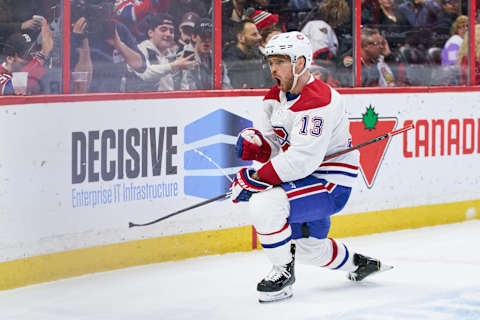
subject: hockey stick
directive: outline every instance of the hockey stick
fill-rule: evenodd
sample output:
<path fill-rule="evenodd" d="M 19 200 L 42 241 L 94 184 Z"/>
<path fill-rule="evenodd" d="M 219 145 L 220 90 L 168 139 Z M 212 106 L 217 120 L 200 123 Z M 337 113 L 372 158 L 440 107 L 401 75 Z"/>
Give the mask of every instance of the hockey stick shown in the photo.
<path fill-rule="evenodd" d="M 389 132 L 383 135 L 373 139 L 364 142 L 352 147 L 335 153 L 327 156 L 324 159 L 324 161 L 329 160 L 331 159 L 352 151 L 377 142 L 391 137 L 407 131 L 414 128 L 414 124 L 410 124 L 410 125 L 394 131 Z"/>
<path fill-rule="evenodd" d="M 138 224 L 130 222 L 129 221 L 129 226 L 130 228 L 138 226 L 145 226 L 153 224 L 171 217 L 189 210 L 202 206 L 221 199 L 226 198 L 230 196 L 230 193 L 227 193 L 204 201 L 191 206 L 180 210 L 162 217 L 160 218 L 147 223 L 142 224 Z"/>
<path fill-rule="evenodd" d="M 364 142 L 350 148 L 332 154 L 325 157 L 323 161 L 328 160 L 358 149 L 377 142 L 391 137 L 407 131 L 414 128 L 413 124 L 402 128 L 385 134 L 381 136 L 375 138 Z M 152 221 L 142 224 L 138 224 L 129 222 L 129 228 L 140 226 L 148 226 L 184 212 L 194 209 L 218 200 L 230 197 L 230 192 L 226 193 L 188 207 L 172 213 Z"/>

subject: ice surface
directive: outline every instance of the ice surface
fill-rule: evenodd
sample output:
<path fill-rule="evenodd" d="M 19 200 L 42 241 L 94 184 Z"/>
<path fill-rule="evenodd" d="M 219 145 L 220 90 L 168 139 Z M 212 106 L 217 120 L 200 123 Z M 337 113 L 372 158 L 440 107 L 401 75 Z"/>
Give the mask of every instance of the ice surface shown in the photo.
<path fill-rule="evenodd" d="M 354 283 L 346 279 L 346 273 L 297 264 L 294 295 L 291 299 L 276 303 L 258 304 L 256 297 L 256 284 L 270 269 L 270 265 L 261 251 L 195 258 L 177 262 L 169 262 L 95 274 L 0 292 L 0 320 L 91 320 L 126 319 L 130 320 L 209 319 L 307 319 L 346 319 L 350 320 L 387 319 L 480 319 L 480 219 L 461 223 L 341 239 L 352 249 L 379 258 L 386 263 L 395 266 L 393 270 L 368 278 L 362 282 Z"/>

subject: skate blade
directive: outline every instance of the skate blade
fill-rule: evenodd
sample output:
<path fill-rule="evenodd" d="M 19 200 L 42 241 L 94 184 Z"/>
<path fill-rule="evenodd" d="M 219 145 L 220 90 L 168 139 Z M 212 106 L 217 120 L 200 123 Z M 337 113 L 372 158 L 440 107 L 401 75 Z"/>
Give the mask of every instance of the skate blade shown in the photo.
<path fill-rule="evenodd" d="M 277 292 L 263 292 L 257 291 L 258 293 L 258 299 L 260 303 L 267 303 L 274 302 L 287 299 L 292 297 L 293 295 L 293 290 L 291 285 L 290 285 Z"/>
<path fill-rule="evenodd" d="M 375 273 L 379 273 L 393 269 L 393 266 L 382 264 L 381 265 L 380 270 L 377 272 Z"/>

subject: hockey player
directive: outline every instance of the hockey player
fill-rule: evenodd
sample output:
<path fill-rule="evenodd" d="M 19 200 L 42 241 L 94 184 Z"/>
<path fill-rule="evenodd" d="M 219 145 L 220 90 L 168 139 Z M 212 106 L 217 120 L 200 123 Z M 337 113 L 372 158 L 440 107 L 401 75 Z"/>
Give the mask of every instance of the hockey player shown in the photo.
<path fill-rule="evenodd" d="M 268 302 L 284 299 L 293 296 L 292 286 L 295 281 L 294 266 L 296 260 L 308 264 L 347 272 L 349 280 L 360 281 L 371 274 L 390 267 L 381 265 L 380 261 L 351 251 L 346 245 L 335 239 L 327 237 L 330 227 L 330 216 L 342 210 L 347 202 L 358 173 L 359 154 L 356 150 L 323 162 L 325 156 L 351 147 L 349 124 L 343 100 L 339 93 L 321 81 L 313 78 L 309 71 L 312 58 L 312 47 L 306 36 L 295 31 L 274 36 L 266 45 L 265 52 L 276 84 L 264 98 L 264 121 L 259 129 L 247 128 L 240 133 L 235 151 L 238 156 L 245 160 L 256 160 L 263 164 L 258 170 L 243 168 L 238 172 L 230 190 L 233 202 L 249 201 L 249 208 L 258 237 L 265 253 L 273 265 L 272 271 L 257 285 L 259 302 Z"/>

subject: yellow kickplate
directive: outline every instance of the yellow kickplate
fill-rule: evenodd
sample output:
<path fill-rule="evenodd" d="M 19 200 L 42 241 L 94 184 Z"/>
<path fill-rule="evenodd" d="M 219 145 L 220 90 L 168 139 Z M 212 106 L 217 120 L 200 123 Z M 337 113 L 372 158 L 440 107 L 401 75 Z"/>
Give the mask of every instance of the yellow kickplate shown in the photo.
<path fill-rule="evenodd" d="M 252 234 L 252 226 L 241 227 L 148 239 L 80 249 L 37 256 L 0 263 L 0 291 L 28 285 L 60 279 L 140 265 L 190 258 L 200 256 L 232 252 L 247 251 L 261 247 L 255 234 Z M 459 222 L 468 219 L 480 218 L 480 200 L 432 205 L 336 216 L 332 217 L 332 226 L 329 236 L 339 238 L 435 225 Z"/>
<path fill-rule="evenodd" d="M 100 272 L 140 265 L 184 259 L 199 256 L 252 250 L 252 226 L 201 232 L 149 239 L 106 245 L 42 255 L 0 263 L 0 290 L 12 289 L 18 287 L 91 273 Z"/>

